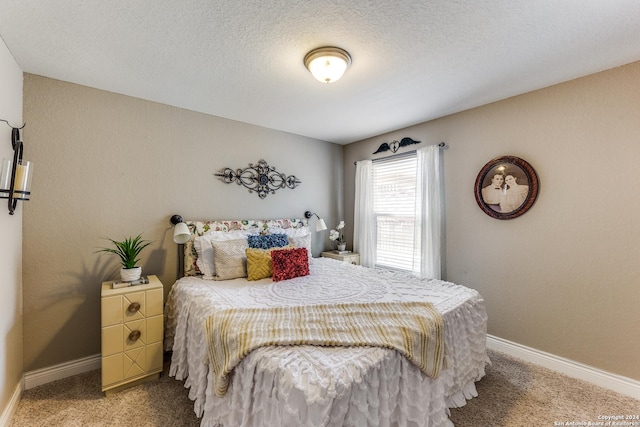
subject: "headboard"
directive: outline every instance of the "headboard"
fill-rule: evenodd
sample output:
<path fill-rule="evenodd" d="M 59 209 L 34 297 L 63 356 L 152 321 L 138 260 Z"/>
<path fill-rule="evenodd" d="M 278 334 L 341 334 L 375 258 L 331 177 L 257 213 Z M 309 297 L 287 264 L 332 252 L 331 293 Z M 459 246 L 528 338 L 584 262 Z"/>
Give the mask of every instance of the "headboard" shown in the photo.
<path fill-rule="evenodd" d="M 199 270 L 196 264 L 197 254 L 193 244 L 194 238 L 214 231 L 219 232 L 225 232 L 241 230 L 255 230 L 263 234 L 269 234 L 278 233 L 278 230 L 291 229 L 302 229 L 308 225 L 308 219 L 293 219 L 246 220 L 184 220 L 191 234 L 191 239 L 184 244 L 184 250 L 180 255 L 180 276 L 194 276 L 200 274 Z"/>

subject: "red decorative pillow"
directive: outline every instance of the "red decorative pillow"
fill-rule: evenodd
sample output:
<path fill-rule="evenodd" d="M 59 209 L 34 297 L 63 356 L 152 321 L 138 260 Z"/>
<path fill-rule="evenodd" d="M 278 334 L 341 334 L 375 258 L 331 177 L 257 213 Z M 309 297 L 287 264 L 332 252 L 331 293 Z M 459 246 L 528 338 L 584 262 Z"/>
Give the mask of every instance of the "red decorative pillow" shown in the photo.
<path fill-rule="evenodd" d="M 298 248 L 294 249 L 290 249 L 271 251 L 271 257 L 273 268 L 273 281 L 278 281 L 309 275 L 309 266 L 308 253 L 306 248 Z"/>

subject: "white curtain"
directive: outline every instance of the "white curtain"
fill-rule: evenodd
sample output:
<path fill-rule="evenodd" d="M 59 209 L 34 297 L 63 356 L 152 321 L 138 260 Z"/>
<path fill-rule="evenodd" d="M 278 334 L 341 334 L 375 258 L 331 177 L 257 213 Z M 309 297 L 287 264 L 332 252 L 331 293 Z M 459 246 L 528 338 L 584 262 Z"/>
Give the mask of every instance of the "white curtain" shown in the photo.
<path fill-rule="evenodd" d="M 417 150 L 416 213 L 416 223 L 414 241 L 414 247 L 418 252 L 414 257 L 420 264 L 420 277 L 441 279 L 441 268 L 442 250 L 441 241 L 443 209 L 443 203 L 442 178 L 440 162 L 440 149 L 438 145 L 432 145 Z"/>
<path fill-rule="evenodd" d="M 375 236 L 376 226 L 374 222 L 373 207 L 372 166 L 372 160 L 365 160 L 356 162 L 355 183 L 354 218 L 354 252 L 359 253 L 361 265 L 367 267 L 374 267 L 376 262 L 376 249 Z"/>

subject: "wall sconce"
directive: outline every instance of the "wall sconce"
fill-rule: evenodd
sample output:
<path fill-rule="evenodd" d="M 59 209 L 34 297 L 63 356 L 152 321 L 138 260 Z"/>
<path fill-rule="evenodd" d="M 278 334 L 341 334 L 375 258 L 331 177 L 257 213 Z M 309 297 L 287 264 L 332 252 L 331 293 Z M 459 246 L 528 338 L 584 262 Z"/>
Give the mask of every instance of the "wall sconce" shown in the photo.
<path fill-rule="evenodd" d="M 191 239 L 191 234 L 189 230 L 187 225 L 183 222 L 183 218 L 179 215 L 173 215 L 170 220 L 172 225 L 174 225 L 174 232 L 173 239 L 175 243 L 180 244 L 184 244 Z"/>
<path fill-rule="evenodd" d="M 13 161 L 9 159 L 3 159 L 0 175 L 0 198 L 8 199 L 8 207 L 10 216 L 14 214 L 18 200 L 25 201 L 30 200 L 30 189 L 33 167 L 33 163 L 29 161 L 23 161 L 23 143 L 20 135 L 20 131 L 25 125 L 19 128 L 12 127 L 7 120 L 0 119 L 8 124 L 12 129 L 12 145 L 14 152 Z"/>
<path fill-rule="evenodd" d="M 316 231 L 318 232 L 322 231 L 327 230 L 327 227 L 323 219 L 319 217 L 316 213 L 312 213 L 311 211 L 306 211 L 304 215 L 307 219 L 312 217 L 314 215 L 316 216 L 318 220 L 316 226 Z"/>
<path fill-rule="evenodd" d="M 317 80 L 323 83 L 332 83 L 341 78 L 344 73 L 351 64 L 351 57 L 347 51 L 337 47 L 321 47 L 311 51 L 305 56 L 304 61 L 305 66 Z"/>

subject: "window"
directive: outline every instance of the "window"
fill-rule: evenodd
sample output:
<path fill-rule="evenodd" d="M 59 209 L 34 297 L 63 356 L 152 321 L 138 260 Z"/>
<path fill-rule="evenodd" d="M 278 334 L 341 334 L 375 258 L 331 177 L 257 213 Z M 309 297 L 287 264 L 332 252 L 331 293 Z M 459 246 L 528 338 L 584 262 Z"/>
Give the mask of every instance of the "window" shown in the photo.
<path fill-rule="evenodd" d="M 415 239 L 416 217 L 416 191 L 417 159 L 416 152 L 403 156 L 395 156 L 389 159 L 375 160 L 372 165 L 372 183 L 373 215 L 375 227 L 376 267 L 409 271 L 420 275 L 420 239 Z"/>
<path fill-rule="evenodd" d="M 354 249 L 360 253 L 361 265 L 368 267 L 376 267 L 409 271 L 423 278 L 441 279 L 443 196 L 440 145 L 430 145 L 412 152 L 383 159 L 356 161 L 354 209 Z"/>

